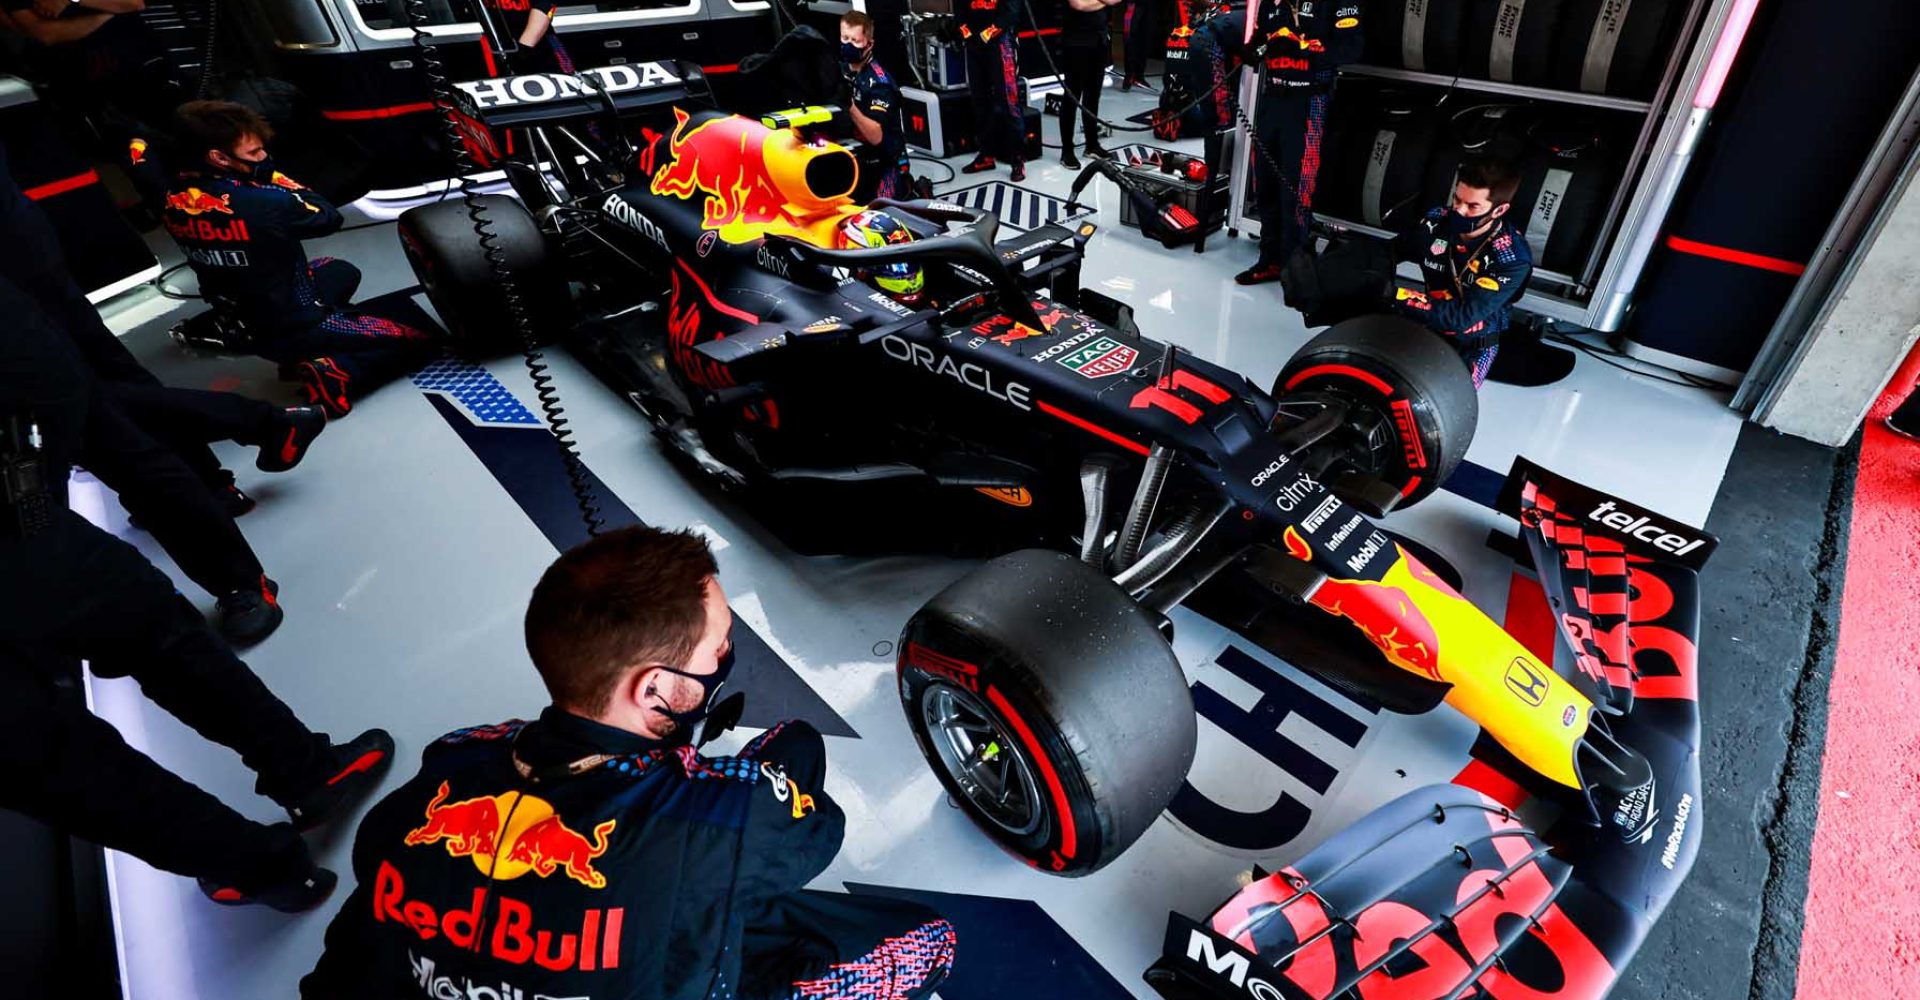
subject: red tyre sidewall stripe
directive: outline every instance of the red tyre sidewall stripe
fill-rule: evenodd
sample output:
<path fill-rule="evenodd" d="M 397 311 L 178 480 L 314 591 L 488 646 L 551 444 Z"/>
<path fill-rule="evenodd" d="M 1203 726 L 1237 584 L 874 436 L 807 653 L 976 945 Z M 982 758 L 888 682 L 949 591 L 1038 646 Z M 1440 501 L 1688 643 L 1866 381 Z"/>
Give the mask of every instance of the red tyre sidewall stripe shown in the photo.
<path fill-rule="evenodd" d="M 993 685 L 988 685 L 986 691 L 987 699 L 1006 719 L 1036 762 L 1040 770 L 1060 820 L 1060 855 L 1067 859 L 1073 858 L 1077 847 L 1074 820 L 1064 787 L 1054 766 L 1036 736 L 1003 695 Z"/>
<path fill-rule="evenodd" d="M 1390 397 L 1396 395 L 1393 389 L 1386 381 L 1371 373 L 1348 365 L 1336 364 L 1325 364 L 1312 366 L 1301 370 L 1288 379 L 1283 388 L 1290 390 L 1308 379 L 1325 375 L 1342 376 L 1363 382 L 1383 394 Z"/>

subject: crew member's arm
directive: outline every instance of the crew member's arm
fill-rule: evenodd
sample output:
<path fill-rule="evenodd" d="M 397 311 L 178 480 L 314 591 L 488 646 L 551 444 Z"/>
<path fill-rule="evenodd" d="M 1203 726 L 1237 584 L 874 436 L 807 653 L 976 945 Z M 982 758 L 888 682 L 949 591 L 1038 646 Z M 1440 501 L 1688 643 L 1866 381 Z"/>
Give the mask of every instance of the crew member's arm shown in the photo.
<path fill-rule="evenodd" d="M 272 189 L 277 200 L 275 219 L 295 239 L 315 238 L 329 235 L 340 229 L 344 221 L 342 215 L 325 199 L 309 189 L 294 190 L 280 187 Z"/>
<path fill-rule="evenodd" d="M 1459 351 L 1486 347 L 1491 340 L 1484 333 L 1491 317 L 1511 306 L 1521 293 L 1532 268 L 1526 262 L 1515 259 L 1503 263 L 1497 260 L 1477 275 L 1463 275 L 1463 286 L 1458 294 L 1442 298 L 1403 288 L 1396 290 L 1395 312 L 1420 322 L 1446 337 Z"/>
<path fill-rule="evenodd" d="M 115 15 L 102 12 L 90 12 L 80 15 L 55 18 L 44 18 L 33 9 L 23 9 L 0 11 L 0 17 L 4 17 L 7 24 L 24 36 L 41 45 L 53 46 L 77 41 L 91 35 Z"/>
<path fill-rule="evenodd" d="M 879 145 L 884 139 L 883 119 L 895 114 L 894 107 L 898 100 L 896 89 L 889 83 L 877 82 L 863 92 L 856 91 L 855 100 L 850 107 L 850 115 L 854 123 L 856 133 L 863 142 L 872 145 Z"/>
<path fill-rule="evenodd" d="M 748 744 L 738 756 L 761 764 L 760 779 L 749 786 L 750 798 L 739 885 L 741 893 L 748 898 L 763 898 L 801 889 L 833 861 L 844 835 L 844 811 L 824 792 L 825 748 L 821 735 L 805 722 L 789 722 Z"/>
<path fill-rule="evenodd" d="M 517 40 L 521 47 L 533 47 L 541 43 L 549 29 L 555 8 L 558 4 L 550 2 L 543 6 L 535 5 L 530 9 L 527 24 Z"/>

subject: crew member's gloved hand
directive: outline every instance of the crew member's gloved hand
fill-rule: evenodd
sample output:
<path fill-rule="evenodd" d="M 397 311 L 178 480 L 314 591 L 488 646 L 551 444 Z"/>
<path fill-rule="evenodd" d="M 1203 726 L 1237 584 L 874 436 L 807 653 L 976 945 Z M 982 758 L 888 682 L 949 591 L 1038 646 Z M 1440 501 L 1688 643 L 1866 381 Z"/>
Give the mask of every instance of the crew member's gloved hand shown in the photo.
<path fill-rule="evenodd" d="M 990 25 L 980 33 L 980 38 L 983 43 L 990 43 L 1001 33 L 1001 29 L 996 25 Z"/>
<path fill-rule="evenodd" d="M 511 71 L 517 75 L 522 75 L 540 72 L 537 59 L 537 46 L 530 46 L 521 44 L 507 54 L 506 62 Z"/>

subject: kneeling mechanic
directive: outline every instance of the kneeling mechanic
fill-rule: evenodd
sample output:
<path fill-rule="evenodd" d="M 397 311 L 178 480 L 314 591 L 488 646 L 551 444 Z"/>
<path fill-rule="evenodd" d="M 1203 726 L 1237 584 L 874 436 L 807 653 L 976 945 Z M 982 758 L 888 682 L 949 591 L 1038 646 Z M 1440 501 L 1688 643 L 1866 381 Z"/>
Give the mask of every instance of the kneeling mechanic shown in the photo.
<path fill-rule="evenodd" d="M 528 651 L 554 702 L 536 719 L 458 730 L 427 747 L 420 772 L 370 811 L 354 844 L 357 888 L 329 929 L 323 957 L 300 987 L 304 1000 L 463 994 L 467 984 L 509 987 L 518 994 L 676 1000 L 726 997 L 924 1000 L 948 973 L 956 946 L 952 926 L 928 909 L 907 901 L 804 890 L 839 851 L 845 815 L 824 790 L 825 750 L 822 736 L 804 721 L 778 724 L 729 757 L 702 756 L 699 737 L 733 666 L 732 620 L 707 543 L 694 534 L 633 527 L 600 536 L 560 556 L 536 585 L 524 623 Z"/>
<path fill-rule="evenodd" d="M 1450 204 L 1434 208 L 1394 242 L 1395 259 L 1419 262 L 1425 281 L 1425 292 L 1403 287 L 1394 290 L 1393 311 L 1426 325 L 1456 349 L 1470 370 L 1476 389 L 1483 384 L 1498 352 L 1501 338 L 1511 324 L 1512 305 L 1521 295 L 1533 269 L 1532 253 L 1523 235 L 1506 217 L 1519 185 L 1519 173 L 1509 162 L 1489 157 L 1472 159 L 1462 165 Z"/>

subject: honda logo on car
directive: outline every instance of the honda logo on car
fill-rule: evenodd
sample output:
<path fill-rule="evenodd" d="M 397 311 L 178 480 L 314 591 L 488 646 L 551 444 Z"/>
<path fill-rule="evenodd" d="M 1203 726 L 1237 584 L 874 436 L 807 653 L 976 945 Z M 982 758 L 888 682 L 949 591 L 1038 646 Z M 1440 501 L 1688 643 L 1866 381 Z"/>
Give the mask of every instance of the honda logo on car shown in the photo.
<path fill-rule="evenodd" d="M 1032 356 L 1031 360 L 1038 362 L 1047 361 L 1080 345 L 1098 334 L 1099 330 L 1087 330 L 1070 337 Z"/>
<path fill-rule="evenodd" d="M 1223 976 L 1235 987 L 1243 990 L 1256 1000 L 1285 1000 L 1285 996 L 1277 987 L 1263 979 L 1249 974 L 1251 964 L 1246 956 L 1230 949 L 1224 956 L 1218 953 L 1213 938 L 1199 928 L 1190 930 L 1186 956 L 1189 961 L 1203 965 L 1212 973 Z"/>
<path fill-rule="evenodd" d="M 657 61 L 637 64 L 584 68 L 577 74 L 543 73 L 460 82 L 454 85 L 469 96 L 477 110 L 516 104 L 544 103 L 562 98 L 621 92 L 678 84 L 682 80 Z"/>
<path fill-rule="evenodd" d="M 890 358 L 915 365 L 933 373 L 944 375 L 967 387 L 1004 401 L 1024 410 L 1031 410 L 1029 387 L 1016 382 L 995 383 L 993 372 L 973 362 L 957 363 L 949 356 L 936 352 L 927 346 L 909 343 L 897 335 L 890 334 L 882 338 L 882 348 Z"/>
<path fill-rule="evenodd" d="M 1588 515 L 1588 519 L 1618 530 L 1639 540 L 1651 543 L 1655 548 L 1677 555 L 1685 555 L 1700 547 L 1706 539 L 1695 538 L 1669 531 L 1644 516 L 1636 518 L 1623 511 L 1617 510 L 1614 501 L 1606 501 Z"/>
<path fill-rule="evenodd" d="M 617 223 L 650 239 L 664 249 L 669 249 L 668 242 L 659 227 L 637 210 L 634 206 L 617 192 L 609 195 L 602 205 L 602 210 Z"/>

